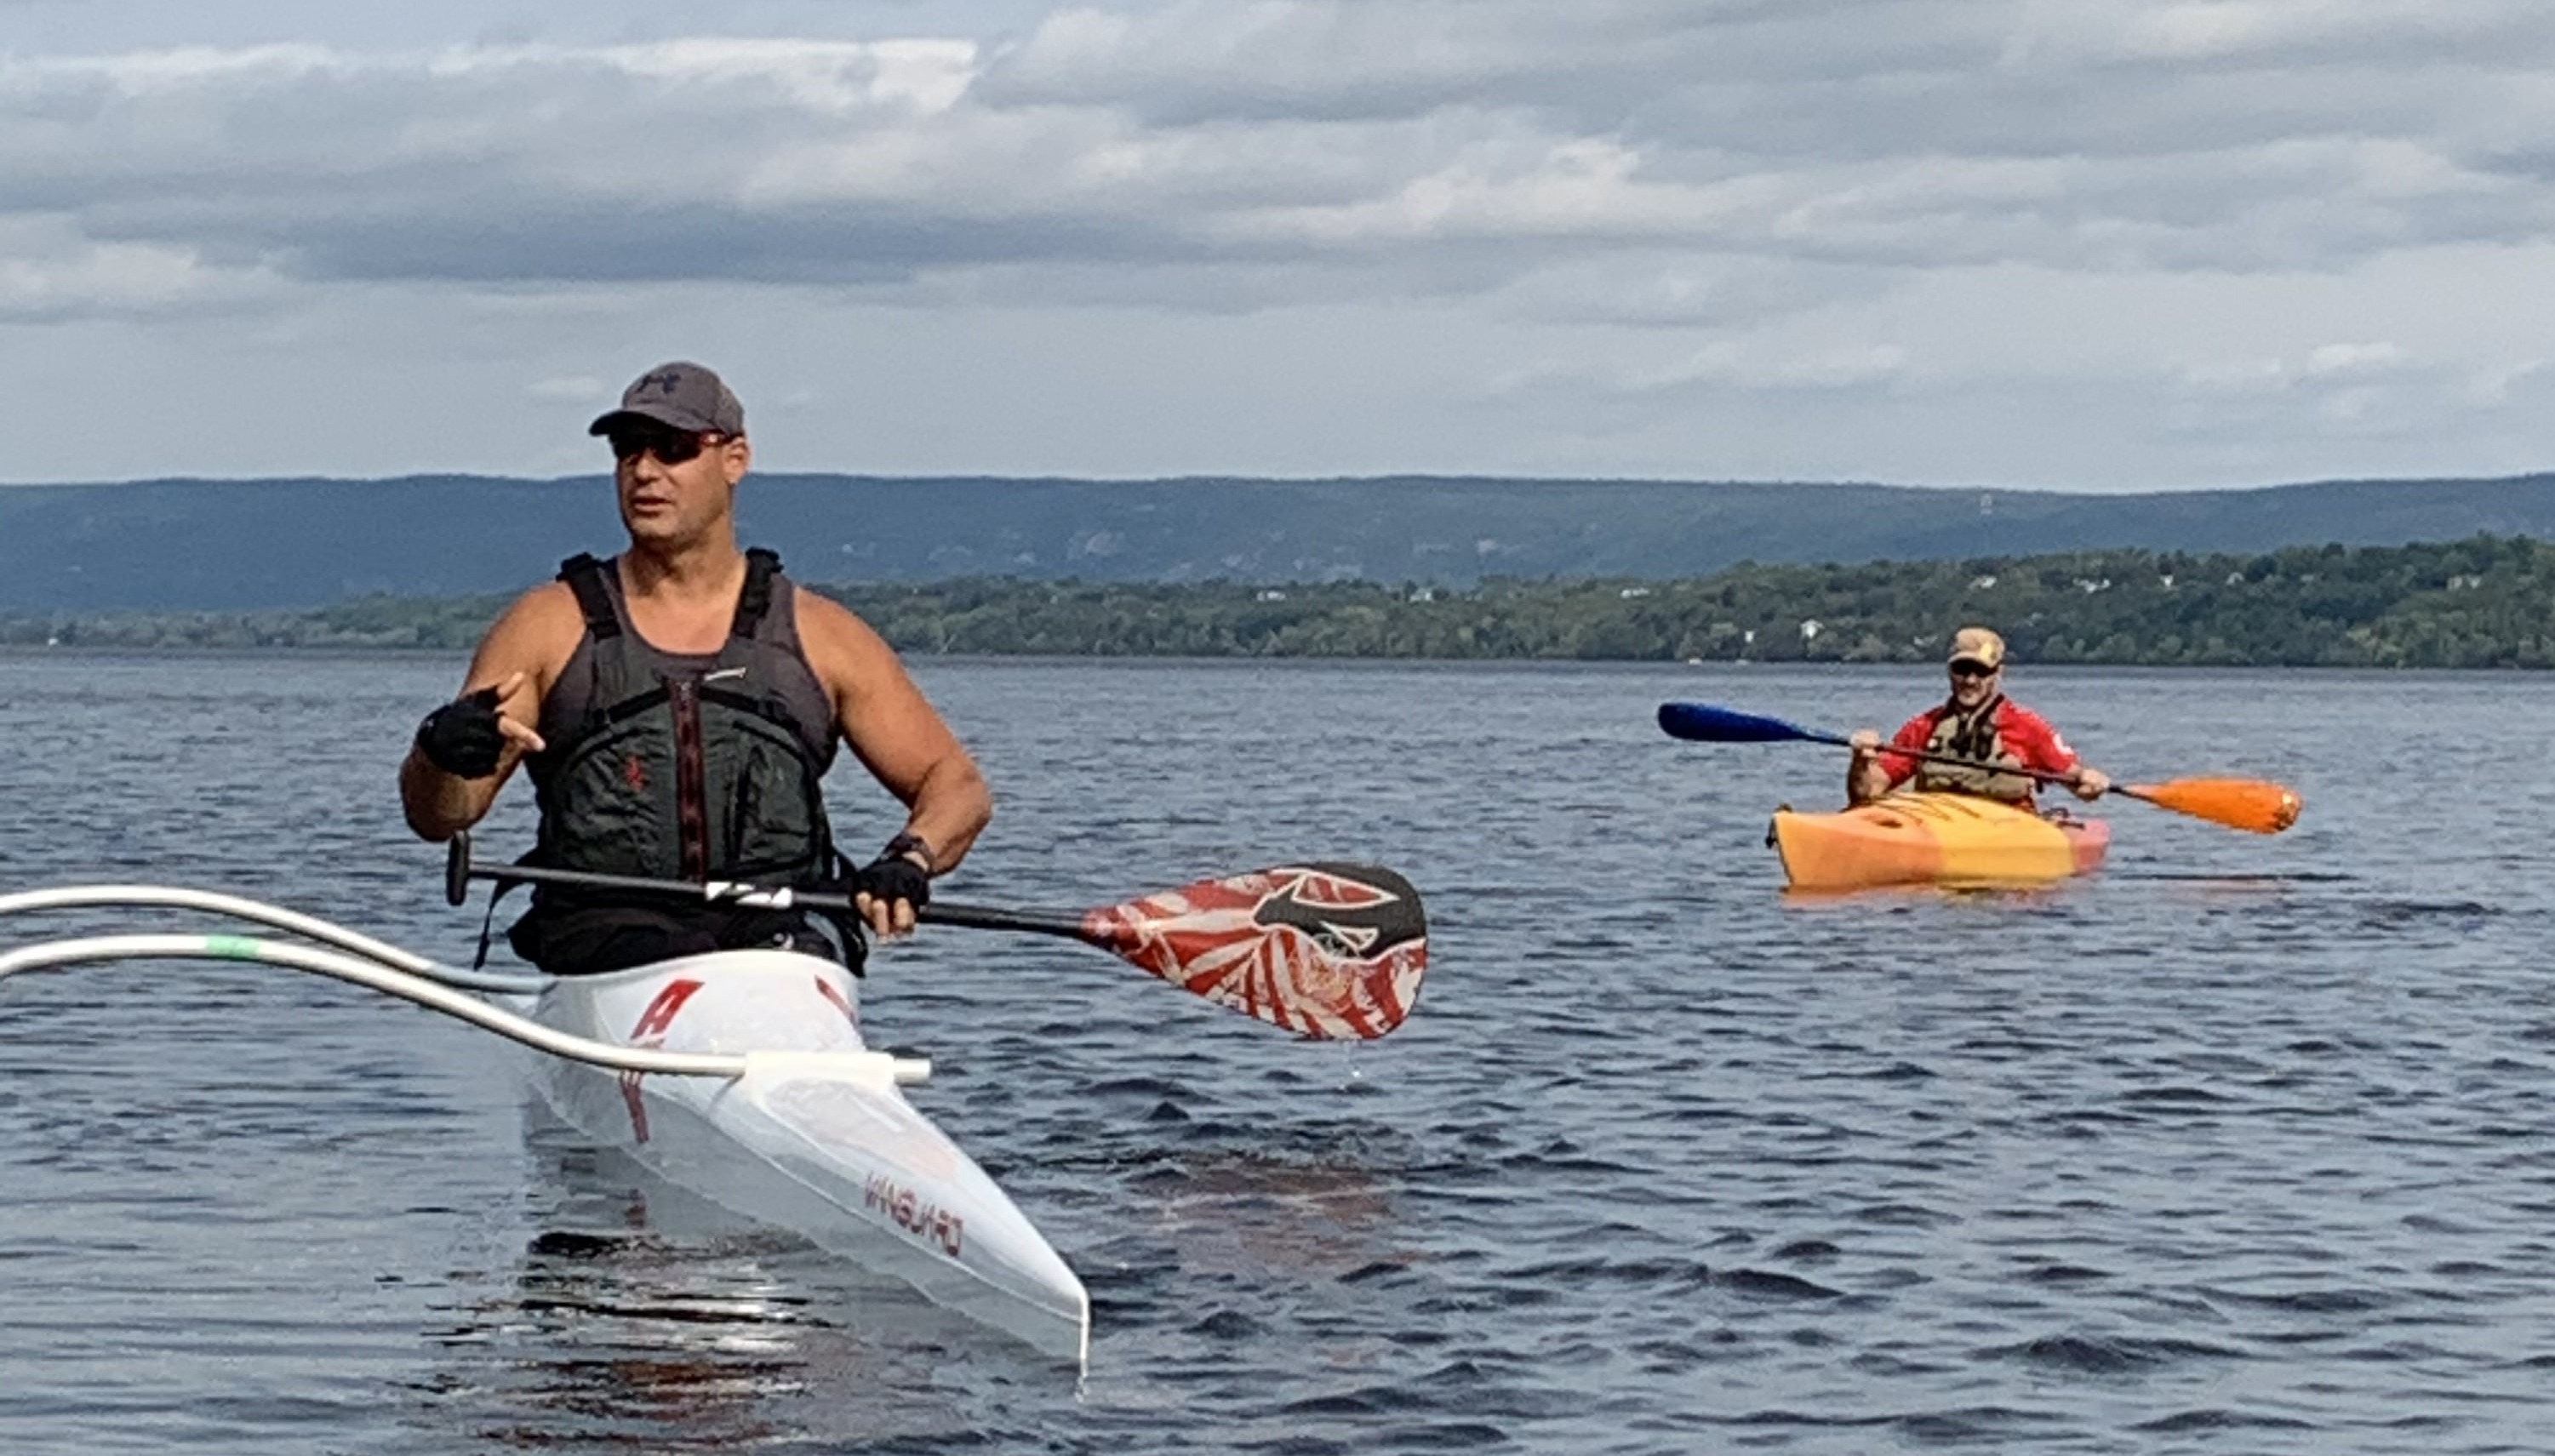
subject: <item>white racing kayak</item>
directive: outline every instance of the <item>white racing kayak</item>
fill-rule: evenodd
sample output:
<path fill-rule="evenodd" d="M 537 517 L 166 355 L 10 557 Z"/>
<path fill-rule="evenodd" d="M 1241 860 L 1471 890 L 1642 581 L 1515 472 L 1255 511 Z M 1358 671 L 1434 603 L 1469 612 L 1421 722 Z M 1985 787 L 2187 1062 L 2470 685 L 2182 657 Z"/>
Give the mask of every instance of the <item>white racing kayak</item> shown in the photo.
<path fill-rule="evenodd" d="M 0 983 L 19 972 L 155 957 L 253 962 L 320 974 L 397 996 L 535 1048 L 534 1078 L 547 1102 L 585 1137 L 625 1152 L 667 1182 L 910 1282 L 926 1297 L 1061 1357 L 1088 1364 L 1089 1296 L 1064 1261 L 990 1176 L 907 1100 L 900 1086 L 928 1077 L 928 1062 L 868 1050 L 862 1036 L 856 979 L 832 960 L 780 950 L 727 950 L 606 975 L 567 978 L 448 966 L 318 917 L 221 892 L 146 885 L 98 885 L 0 894 L 0 913 L 118 907 L 205 912 L 288 932 L 298 940 L 254 934 L 133 933 L 61 938 L 0 949 Z M 932 904 L 922 913 L 934 923 L 1061 936 L 1101 948 L 1196 996 L 1306 1037 L 1370 1038 L 1395 1030 L 1415 1002 L 1428 956 L 1419 895 L 1399 875 L 1373 866 L 1315 862 L 1210 880 L 1082 912 L 1029 911 Z M 774 908 L 849 909 L 840 895 L 739 885 L 639 881 L 527 868 L 471 869 L 466 840 L 455 840 L 445 883 L 455 905 L 468 879 L 564 883 Z"/>
<path fill-rule="evenodd" d="M 551 980 L 531 1013 L 541 1024 L 592 1041 L 685 1053 L 743 1053 L 746 1073 L 734 1079 L 617 1072 L 561 1057 L 543 1058 L 536 1079 L 554 1110 L 594 1142 L 619 1149 L 668 1181 L 912 1284 L 928 1298 L 1078 1363 L 1087 1358 L 1090 1302 L 1081 1281 L 1000 1187 L 898 1090 L 915 1064 L 865 1051 L 858 1024 L 857 982 L 836 962 L 785 950 L 739 950 L 675 960 L 618 973 Z"/>
<path fill-rule="evenodd" d="M 447 967 L 318 918 L 247 899 L 175 887 L 91 886 L 0 896 L 0 913 L 111 905 L 200 910 L 293 931 L 320 945 L 234 934 L 112 934 L 37 942 L 0 953 L 0 981 L 21 972 L 134 958 L 186 958 L 257 962 L 323 974 L 401 997 L 535 1046 L 534 1080 L 550 1106 L 589 1139 L 624 1152 L 665 1180 L 746 1216 L 795 1232 L 824 1249 L 907 1280 L 927 1297 L 1078 1365 L 1088 1360 L 1089 1300 L 1080 1280 L 1000 1186 L 906 1099 L 899 1084 L 927 1078 L 928 1062 L 867 1050 L 859 1032 L 856 982 L 839 963 L 791 951 L 728 951 L 607 975 L 567 979 Z"/>

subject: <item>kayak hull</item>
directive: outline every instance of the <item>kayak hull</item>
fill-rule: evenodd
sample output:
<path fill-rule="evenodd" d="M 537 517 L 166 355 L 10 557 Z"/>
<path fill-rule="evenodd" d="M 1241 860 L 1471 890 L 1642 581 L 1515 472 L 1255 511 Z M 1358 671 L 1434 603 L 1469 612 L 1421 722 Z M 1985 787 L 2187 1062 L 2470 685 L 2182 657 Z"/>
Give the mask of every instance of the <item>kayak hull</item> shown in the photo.
<path fill-rule="evenodd" d="M 540 1090 L 556 1112 L 590 1138 L 626 1153 L 665 1180 L 762 1222 L 791 1229 L 824 1249 L 904 1279 L 931 1299 L 1077 1363 L 1086 1357 L 1090 1306 L 1083 1285 L 1005 1192 L 945 1135 L 913 1108 L 865 1048 L 857 1021 L 857 983 L 833 961 L 787 951 L 750 949 L 687 957 L 620 973 L 556 979 L 542 993 L 531 1015 L 551 1028 L 595 1040 L 680 1052 L 753 1054 L 759 1062 L 739 1078 L 615 1072 L 560 1058 L 542 1057 L 536 1069 Z"/>
<path fill-rule="evenodd" d="M 1836 812 L 1804 813 L 1783 809 L 1774 813 L 1768 838 L 1780 855 L 1791 889 L 1819 891 L 1848 890 L 1896 885 L 1996 885 L 2044 884 L 2090 873 L 2103 864 L 2111 834 L 2102 820 L 2044 817 L 2033 811 L 1967 794 L 1906 792 Z"/>

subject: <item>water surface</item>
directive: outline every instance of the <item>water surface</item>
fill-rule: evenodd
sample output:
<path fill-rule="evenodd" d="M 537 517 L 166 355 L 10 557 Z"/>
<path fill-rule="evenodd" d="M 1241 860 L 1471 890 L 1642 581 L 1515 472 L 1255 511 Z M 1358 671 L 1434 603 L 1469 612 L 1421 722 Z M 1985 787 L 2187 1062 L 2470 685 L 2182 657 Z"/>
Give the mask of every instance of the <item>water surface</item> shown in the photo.
<path fill-rule="evenodd" d="M 880 954 L 866 990 L 873 1037 L 934 1056 L 916 1101 L 1003 1181 L 1092 1286 L 1097 1328 L 1082 1382 L 793 1241 L 673 1196 L 526 1108 L 513 1046 L 375 994 L 268 968 L 153 962 L 23 978 L 0 991 L 0 1451 L 290 1453 L 534 1449 L 1545 1453 L 1978 1448 L 2058 1452 L 2432 1453 L 2545 1450 L 2555 1391 L 2555 1013 L 2546 990 L 2549 680 L 2525 676 L 2018 669 L 2010 686 L 2119 777 L 2250 773 L 2299 787 L 2305 819 L 2265 840 L 2116 799 L 2111 867 L 2048 893 L 1787 900 L 1762 833 L 1771 806 L 1833 801 L 1843 758 L 1820 747 L 1677 745 L 1650 725 L 1661 698 L 1708 700 L 1834 730 L 1890 726 L 1939 687 L 1918 669 L 920 661 L 916 673 L 984 763 L 1002 803 L 995 829 L 945 893 L 984 903 L 1075 907 L 1291 858 L 1362 858 L 1401 869 L 1428 895 L 1435 964 L 1412 1021 L 1373 1045 L 1296 1043 L 1074 945 L 945 929 Z M 418 715 L 458 683 L 446 658 L 0 656 L 0 887 L 138 880 L 248 892 L 464 961 L 480 919 L 441 903 L 438 855 L 401 827 L 391 777 Z M 846 841 L 884 840 L 899 815 L 849 765 L 831 787 Z M 60 913 L 0 925 L 1 938 L 194 920 Z M 529 840 L 521 785 L 482 833 L 490 855 Z"/>

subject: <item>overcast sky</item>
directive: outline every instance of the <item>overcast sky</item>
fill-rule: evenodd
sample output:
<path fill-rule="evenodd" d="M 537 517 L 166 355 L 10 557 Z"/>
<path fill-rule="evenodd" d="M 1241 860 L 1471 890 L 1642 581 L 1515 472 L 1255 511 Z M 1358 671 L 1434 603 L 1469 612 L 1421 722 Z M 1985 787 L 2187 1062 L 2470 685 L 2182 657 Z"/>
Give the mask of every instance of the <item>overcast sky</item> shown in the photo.
<path fill-rule="evenodd" d="M 2356 476 L 2515 474 L 2555 462 L 2555 5 L 2524 0 L 1209 0 L 1069 5 L 1018 0 L 556 0 L 367 7 L 326 0 L 0 0 L 0 481 L 91 480 L 178 474 L 580 473 L 604 465 L 583 425 L 650 363 L 697 357 L 737 387 L 763 469 L 1076 475 L 1466 473 L 2153 489 Z"/>

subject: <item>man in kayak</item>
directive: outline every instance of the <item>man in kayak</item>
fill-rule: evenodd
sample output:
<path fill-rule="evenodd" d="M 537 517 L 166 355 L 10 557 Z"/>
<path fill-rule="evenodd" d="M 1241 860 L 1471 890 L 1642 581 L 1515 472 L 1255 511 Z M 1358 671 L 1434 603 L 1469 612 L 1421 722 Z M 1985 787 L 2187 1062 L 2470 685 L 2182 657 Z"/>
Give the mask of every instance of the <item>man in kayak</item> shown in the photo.
<path fill-rule="evenodd" d="M 739 549 L 733 497 L 752 460 L 741 403 L 710 369 L 679 361 L 649 370 L 588 430 L 608 439 L 628 548 L 608 561 L 581 554 L 509 606 L 480 643 L 459 697 L 426 715 L 398 777 L 407 821 L 425 840 L 440 842 L 482 819 L 519 762 L 530 767 L 541 815 L 534 863 L 591 873 L 676 880 L 850 888 L 860 920 L 882 937 L 912 930 L 932 877 L 953 869 L 991 818 L 991 796 L 978 768 L 876 632 L 840 605 L 791 582 L 771 551 Z M 743 909 L 541 886 L 508 937 L 520 955 L 555 975 L 607 971 L 686 953 L 754 945 L 834 950 L 801 911 Z M 841 743 L 907 807 L 906 822 L 871 862 L 853 874 L 836 852 L 818 787 Z M 857 956 L 857 931 L 844 928 L 845 951 Z"/>
<path fill-rule="evenodd" d="M 1853 753 L 1846 789 L 1851 804 L 1872 801 L 1912 779 L 1917 790 L 1965 792 L 2031 807 L 2040 781 L 2023 774 L 1997 770 L 2026 769 L 2054 775 L 2083 800 L 2096 800 L 2112 786 L 2106 774 L 2082 764 L 2053 727 L 2035 713 L 2007 698 L 2001 690 L 2006 645 L 1997 632 L 1970 626 L 1957 632 L 1947 664 L 1951 690 L 1946 702 L 1912 716 L 1890 739 L 1891 748 L 1920 751 L 1967 761 L 1956 765 L 1887 751 L 1876 731 L 1863 729 L 1852 736 Z"/>

